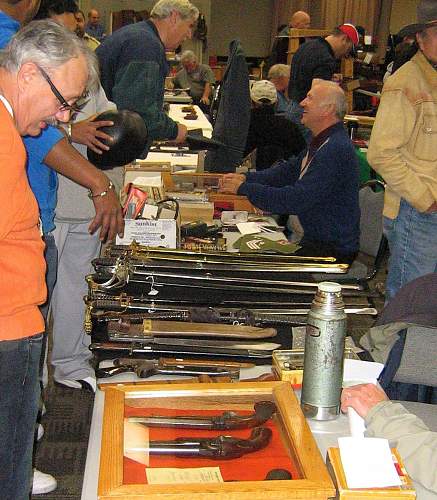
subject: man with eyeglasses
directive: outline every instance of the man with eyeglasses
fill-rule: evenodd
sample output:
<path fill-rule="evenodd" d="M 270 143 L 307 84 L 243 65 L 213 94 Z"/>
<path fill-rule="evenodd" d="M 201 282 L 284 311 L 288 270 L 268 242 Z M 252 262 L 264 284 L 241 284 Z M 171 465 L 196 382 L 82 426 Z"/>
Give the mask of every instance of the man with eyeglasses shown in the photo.
<path fill-rule="evenodd" d="M 94 87 L 98 81 L 97 70 L 92 55 L 75 36 L 51 21 L 38 21 L 29 24 L 13 37 L 8 45 L 0 54 L 0 204 L 0 267 L 3 271 L 0 286 L 0 455 L 0 488 L 2 500 L 23 500 L 29 498 L 31 481 L 33 436 L 39 399 L 39 367 L 44 321 L 38 306 L 45 301 L 46 291 L 44 279 L 45 266 L 43 254 L 44 246 L 38 226 L 38 206 L 29 185 L 26 173 L 26 152 L 20 136 L 38 136 L 46 126 L 47 121 L 69 122 L 72 108 L 86 89 Z M 63 96 L 62 103 L 52 90 L 52 86 Z"/>
<path fill-rule="evenodd" d="M 153 140 L 166 139 L 179 143 L 185 140 L 187 128 L 169 118 L 163 110 L 164 87 L 165 79 L 169 73 L 169 67 L 165 54 L 165 50 L 174 50 L 185 40 L 190 38 L 199 14 L 198 9 L 188 0 L 159 0 L 152 9 L 148 20 L 123 27 L 107 37 L 95 51 L 99 60 L 102 85 L 108 98 L 115 103 L 119 109 L 127 109 L 135 111 L 141 115 L 148 129 L 149 147 Z"/>
<path fill-rule="evenodd" d="M 47 206 L 41 205 L 41 201 L 48 200 L 56 189 L 56 174 L 51 169 L 68 177 L 82 186 L 87 188 L 95 195 L 106 192 L 106 196 L 94 196 L 93 201 L 96 213 L 88 229 L 92 234 L 100 228 L 100 238 L 111 240 L 118 234 L 123 234 L 123 221 L 120 204 L 113 189 L 109 189 L 109 179 L 105 174 L 90 163 L 71 146 L 65 135 L 51 125 L 44 129 L 38 138 L 24 138 L 29 160 L 40 166 L 45 172 L 45 182 L 41 181 L 40 214 L 43 221 L 47 214 Z M 35 15 L 40 5 L 40 0 L 0 0 L 0 49 L 4 47 L 21 26 L 27 24 Z M 99 139 L 99 134 L 95 127 L 90 126 L 87 134 L 82 134 L 81 140 L 85 145 L 100 151 L 106 147 Z M 59 104 L 63 104 L 59 99 Z"/>

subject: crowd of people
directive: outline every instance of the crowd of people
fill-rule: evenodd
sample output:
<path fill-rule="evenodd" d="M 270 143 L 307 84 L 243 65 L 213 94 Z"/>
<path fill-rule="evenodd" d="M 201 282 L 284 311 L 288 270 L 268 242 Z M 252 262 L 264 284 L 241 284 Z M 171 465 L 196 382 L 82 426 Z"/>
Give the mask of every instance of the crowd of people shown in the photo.
<path fill-rule="evenodd" d="M 170 69 L 165 52 L 176 49 L 193 35 L 200 12 L 189 0 L 157 0 L 149 18 L 107 34 L 95 7 L 85 15 L 74 0 L 0 0 L 0 188 L 3 192 L 0 216 L 0 266 L 2 270 L 0 317 L 0 496 L 6 500 L 19 500 L 56 489 L 56 479 L 32 468 L 34 432 L 41 403 L 40 391 L 48 379 L 41 359 L 47 355 L 47 322 L 49 307 L 53 318 L 51 360 L 54 382 L 65 387 L 96 392 L 95 372 L 90 364 L 89 340 L 82 327 L 85 314 L 81 298 L 86 292 L 85 275 L 91 272 L 91 261 L 99 255 L 101 244 L 123 234 L 123 220 L 118 196 L 122 167 L 100 170 L 87 160 L 86 148 L 100 155 L 110 149 L 111 137 L 101 129 L 113 126 L 113 121 L 92 119 L 103 110 L 135 110 L 147 126 L 148 140 L 144 154 L 156 139 L 184 143 L 188 128 L 170 118 L 163 109 L 165 81 Z M 359 169 L 355 149 L 343 125 L 347 101 L 336 70 L 339 59 L 347 55 L 360 43 L 356 26 L 344 22 L 324 38 L 303 40 L 290 66 L 279 52 L 279 39 L 287 37 L 289 28 L 308 29 L 312 20 L 305 11 L 294 12 L 273 48 L 267 79 L 253 82 L 250 88 L 251 114 L 245 154 L 256 149 L 256 171 L 245 174 L 231 173 L 221 176 L 220 191 L 243 195 L 257 208 L 288 217 L 289 239 L 300 243 L 304 250 L 333 255 L 349 264 L 358 255 L 360 238 Z M 390 302 L 406 284 L 421 276 L 437 272 L 436 104 L 437 98 L 437 2 L 422 0 L 418 7 L 418 21 L 407 30 L 418 51 L 404 64 L 396 67 L 385 83 L 369 146 L 368 162 L 385 179 L 384 229 L 390 248 L 386 298 Z M 427 453 L 416 453 L 406 464 L 411 477 L 437 493 L 436 481 L 427 481 L 422 469 L 437 458 L 437 436 L 372 384 L 344 389 L 341 409 L 353 408 L 366 419 L 370 435 L 388 437 L 405 428 L 420 442 L 427 442 Z M 199 63 L 194 51 L 184 50 L 173 83 L 176 88 L 188 89 L 194 102 L 208 113 L 216 81 L 210 67 Z"/>

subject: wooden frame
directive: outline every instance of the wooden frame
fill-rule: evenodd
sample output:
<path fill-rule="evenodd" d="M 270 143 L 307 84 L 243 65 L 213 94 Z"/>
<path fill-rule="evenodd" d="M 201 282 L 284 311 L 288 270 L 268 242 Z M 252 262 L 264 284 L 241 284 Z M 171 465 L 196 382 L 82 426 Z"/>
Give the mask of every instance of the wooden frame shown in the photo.
<path fill-rule="evenodd" d="M 188 384 L 166 385 L 157 383 L 156 385 L 122 384 L 105 388 L 105 398 L 98 492 L 98 500 L 121 499 L 154 499 L 179 500 L 186 499 L 215 500 L 223 499 L 232 500 L 274 499 L 279 500 L 303 498 L 314 499 L 327 499 L 335 496 L 335 488 L 306 421 L 300 409 L 299 403 L 289 382 L 276 382 L 250 383 Z M 171 485 L 123 484 L 123 422 L 125 405 L 138 406 L 170 408 L 222 409 L 252 409 L 254 401 L 273 400 L 277 406 L 281 424 L 280 428 L 285 445 L 300 471 L 303 479 L 275 481 L 247 481 L 227 482 L 216 484 L 181 484 Z"/>

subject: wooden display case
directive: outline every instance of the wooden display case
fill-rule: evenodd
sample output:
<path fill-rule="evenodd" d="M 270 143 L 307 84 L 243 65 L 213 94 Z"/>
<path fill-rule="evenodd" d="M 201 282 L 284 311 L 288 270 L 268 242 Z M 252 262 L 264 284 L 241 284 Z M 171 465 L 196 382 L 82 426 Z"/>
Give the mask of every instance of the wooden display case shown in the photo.
<path fill-rule="evenodd" d="M 399 454 L 396 449 L 392 449 L 392 454 L 397 465 L 398 473 L 402 482 L 401 486 L 381 488 L 362 488 L 354 489 L 348 488 L 345 475 L 341 461 L 339 448 L 328 448 L 328 466 L 335 480 L 338 492 L 335 500 L 368 500 L 383 499 L 400 500 L 407 499 L 412 500 L 416 498 L 416 493 L 411 480 L 407 474 Z"/>
<path fill-rule="evenodd" d="M 188 384 L 169 385 L 165 384 L 121 384 L 109 387 L 101 386 L 105 391 L 105 396 L 98 495 L 99 500 L 119 499 L 154 499 L 179 500 L 186 499 L 217 500 L 226 498 L 227 500 L 284 499 L 327 499 L 335 496 L 335 489 L 308 425 L 302 413 L 297 399 L 289 382 L 274 382 L 250 383 Z M 123 443 L 125 410 L 133 407 L 190 410 L 251 410 L 255 402 L 266 400 L 273 401 L 278 408 L 274 423 L 279 431 L 280 440 L 289 458 L 298 472 L 298 479 L 286 480 L 253 481 L 249 480 L 202 484 L 125 484 L 123 474 Z M 245 456 L 237 460 L 245 469 Z M 219 467 L 221 461 L 215 461 Z M 222 431 L 217 434 L 227 434 Z"/>

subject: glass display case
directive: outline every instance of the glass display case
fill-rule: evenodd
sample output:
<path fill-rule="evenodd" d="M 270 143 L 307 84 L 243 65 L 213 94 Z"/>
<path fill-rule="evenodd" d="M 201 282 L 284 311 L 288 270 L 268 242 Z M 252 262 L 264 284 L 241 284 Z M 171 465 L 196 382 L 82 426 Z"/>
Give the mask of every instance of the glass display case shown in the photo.
<path fill-rule="evenodd" d="M 291 386 L 287 381 L 203 384 L 123 384 L 103 386 L 105 397 L 98 492 L 98 499 L 136 499 L 145 498 L 186 499 L 190 498 L 209 499 L 290 499 L 297 498 L 326 499 L 335 496 L 334 486 Z M 207 421 L 214 426 L 201 427 Z M 180 422 L 192 422 L 188 426 Z"/>

